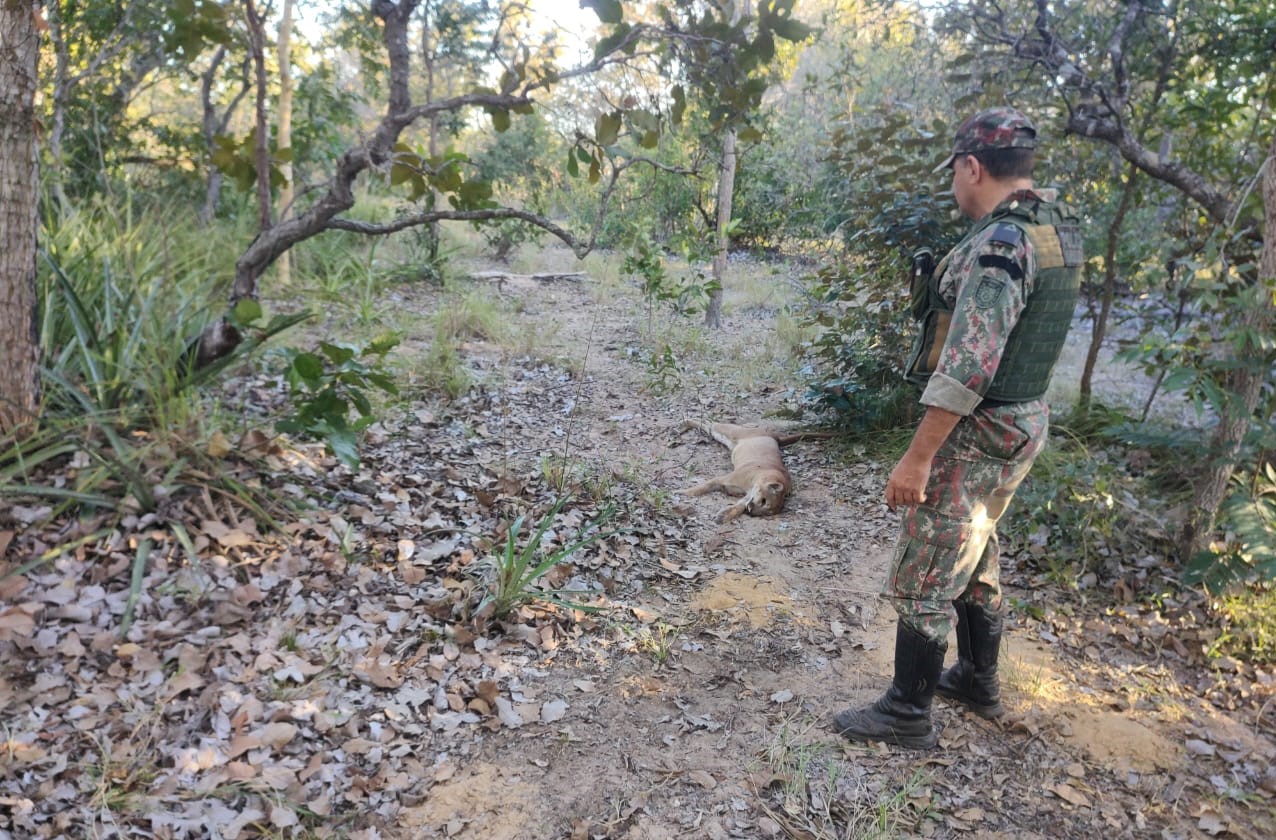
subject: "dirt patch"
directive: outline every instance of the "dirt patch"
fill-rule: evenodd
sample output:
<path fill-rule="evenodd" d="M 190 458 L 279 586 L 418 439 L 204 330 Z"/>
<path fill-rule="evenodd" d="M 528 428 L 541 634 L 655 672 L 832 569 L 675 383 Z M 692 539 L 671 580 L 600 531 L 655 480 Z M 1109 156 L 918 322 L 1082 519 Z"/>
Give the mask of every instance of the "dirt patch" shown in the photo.
<path fill-rule="evenodd" d="M 690 605 L 694 610 L 716 613 L 724 613 L 732 619 L 746 622 L 753 630 L 771 625 L 778 611 L 787 615 L 797 615 L 792 598 L 779 588 L 775 580 L 734 573 L 728 573 L 717 577 L 707 583 L 704 588 L 693 596 Z"/>
<path fill-rule="evenodd" d="M 496 840 L 511 840 L 532 836 L 538 825 L 544 830 L 536 785 L 524 780 L 524 773 L 515 768 L 480 765 L 468 769 L 462 778 L 455 778 L 434 786 L 426 803 L 419 807 L 404 809 L 399 822 L 399 832 L 442 831 L 447 837 L 480 836 Z"/>

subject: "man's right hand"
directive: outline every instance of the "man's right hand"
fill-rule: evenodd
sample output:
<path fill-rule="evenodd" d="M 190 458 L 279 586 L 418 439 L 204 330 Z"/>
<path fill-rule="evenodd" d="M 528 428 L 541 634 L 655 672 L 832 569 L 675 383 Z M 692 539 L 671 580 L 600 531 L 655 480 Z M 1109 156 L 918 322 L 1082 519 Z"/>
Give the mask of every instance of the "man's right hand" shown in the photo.
<path fill-rule="evenodd" d="M 926 501 L 925 489 L 931 470 L 930 458 L 923 460 L 906 454 L 894 468 L 886 486 L 885 499 L 889 508 L 893 510 L 898 506 L 912 506 Z"/>

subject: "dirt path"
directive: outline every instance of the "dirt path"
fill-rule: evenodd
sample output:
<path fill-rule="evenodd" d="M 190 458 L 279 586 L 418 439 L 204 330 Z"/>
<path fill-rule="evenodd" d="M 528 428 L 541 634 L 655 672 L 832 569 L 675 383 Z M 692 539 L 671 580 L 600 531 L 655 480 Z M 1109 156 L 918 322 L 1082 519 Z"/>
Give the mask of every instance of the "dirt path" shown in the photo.
<path fill-rule="evenodd" d="M 867 451 L 845 461 L 820 442 L 802 442 L 785 449 L 797 489 L 782 517 L 715 523 L 725 497 L 669 498 L 663 507 L 631 510 L 662 518 L 654 533 L 678 534 L 637 591 L 621 594 L 628 611 L 546 656 L 526 655 L 519 678 L 527 702 L 566 701 L 562 718 L 492 733 L 430 790 L 425 802 L 404 812 L 397 836 L 479 838 L 867 837 L 871 836 L 1114 837 L 1258 836 L 1271 824 L 1270 801 L 1247 794 L 1237 765 L 1250 762 L 1248 790 L 1275 755 L 1272 742 L 1178 689 L 1164 662 L 1136 661 L 1103 669 L 1069 660 L 1049 621 L 1013 621 L 1006 666 L 1011 721 L 1001 728 L 936 703 L 942 748 L 930 754 L 849 745 L 827 732 L 827 719 L 839 707 L 872 701 L 890 679 L 894 615 L 875 595 L 887 567 L 896 521 L 879 499 L 885 468 Z M 730 319 L 684 371 L 682 386 L 660 396 L 643 387 L 648 377 L 630 350 L 639 345 L 637 302 L 628 294 L 600 302 L 585 282 L 507 286 L 520 300 L 521 318 L 551 326 L 563 351 L 589 349 L 584 375 L 573 392 L 570 417 L 516 424 L 528 449 L 561 453 L 590 470 L 666 491 L 726 470 L 728 455 L 722 446 L 675 429 L 684 416 L 751 423 L 773 411 L 786 383 L 762 349 L 771 320 L 749 314 Z M 1130 671 L 1155 673 L 1165 684 L 1132 703 L 1119 683 Z M 749 388 L 712 374 L 714 364 L 729 358 L 759 371 Z"/>
<path fill-rule="evenodd" d="M 385 305 L 414 326 L 403 347 L 405 402 L 368 430 L 363 466 L 351 473 L 315 444 L 270 443 L 224 466 L 265 478 L 278 497 L 305 501 L 273 532 L 228 499 L 185 493 L 164 513 L 190 536 L 179 542 L 150 515 L 113 521 L 109 539 L 88 542 L 0 580 L 0 840 L 89 837 L 530 840 L 935 837 L 1276 837 L 1271 699 L 1275 677 L 1200 657 L 1166 594 L 1160 605 L 1064 597 L 1010 557 L 1004 564 L 1014 611 L 1002 671 L 1011 717 L 1000 727 L 936 703 L 941 748 L 926 754 L 847 744 L 826 729 L 833 711 L 873 700 L 890 679 L 894 615 L 877 597 L 898 522 L 879 500 L 887 465 L 874 452 L 820 440 L 792 444 L 784 455 L 797 487 L 782 516 L 717 524 L 725 497 L 680 498 L 674 490 L 727 470 L 727 449 L 679 427 L 685 417 L 752 422 L 768 417 L 796 384 L 776 347 L 782 333 L 771 288 L 729 311 L 725 330 L 706 336 L 675 330 L 683 369 L 663 392 L 640 352 L 647 322 L 636 288 L 588 279 L 560 282 L 509 281 L 496 289 L 534 356 L 473 339 L 460 348 L 482 383 L 450 404 L 415 383 L 441 293 L 421 286 L 395 287 Z M 486 561 L 512 519 L 570 490 L 578 501 L 549 521 L 548 542 L 573 539 L 604 499 L 618 503 L 621 532 L 575 555 L 546 579 L 608 603 L 598 615 L 525 605 L 500 622 L 475 619 Z M 19 564 L 96 526 L 27 505 L 0 512 L 0 553 Z M 268 373 L 246 368 L 225 389 L 248 419 L 238 433 L 265 442 L 281 389 Z M 136 562 L 142 538 L 152 547 L 144 568 Z M 130 601 L 130 576 L 141 572 L 138 600 Z"/>

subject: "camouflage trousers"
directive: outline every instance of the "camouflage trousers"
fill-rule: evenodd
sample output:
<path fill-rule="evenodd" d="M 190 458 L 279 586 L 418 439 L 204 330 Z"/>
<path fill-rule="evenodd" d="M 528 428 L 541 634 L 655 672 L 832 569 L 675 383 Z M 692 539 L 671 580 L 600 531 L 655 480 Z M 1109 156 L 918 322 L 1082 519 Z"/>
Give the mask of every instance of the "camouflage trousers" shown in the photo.
<path fill-rule="evenodd" d="M 996 525 L 1045 444 L 1048 428 L 1048 405 L 1042 400 L 1000 407 L 979 409 L 960 421 L 935 457 L 926 490 L 926 503 L 906 509 L 883 596 L 892 602 L 900 619 L 928 638 L 945 640 L 953 626 L 952 601 L 962 599 L 995 611 L 1001 609 L 1000 556 Z"/>

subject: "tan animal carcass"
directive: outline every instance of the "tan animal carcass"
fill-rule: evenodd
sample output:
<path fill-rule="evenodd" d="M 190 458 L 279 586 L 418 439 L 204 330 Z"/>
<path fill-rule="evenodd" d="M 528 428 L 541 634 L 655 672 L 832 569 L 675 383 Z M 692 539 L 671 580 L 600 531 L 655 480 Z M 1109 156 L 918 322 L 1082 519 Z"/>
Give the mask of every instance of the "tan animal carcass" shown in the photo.
<path fill-rule="evenodd" d="M 792 479 L 781 458 L 780 446 L 807 438 L 829 437 L 824 433 L 799 432 L 785 433 L 761 426 L 728 424 L 688 419 L 683 422 L 683 431 L 697 429 L 726 446 L 730 451 L 733 468 L 732 472 L 679 491 L 685 495 L 698 496 L 717 491 L 742 498 L 718 514 L 719 522 L 728 522 L 745 513 L 755 516 L 772 516 L 781 511 L 792 488 Z"/>

